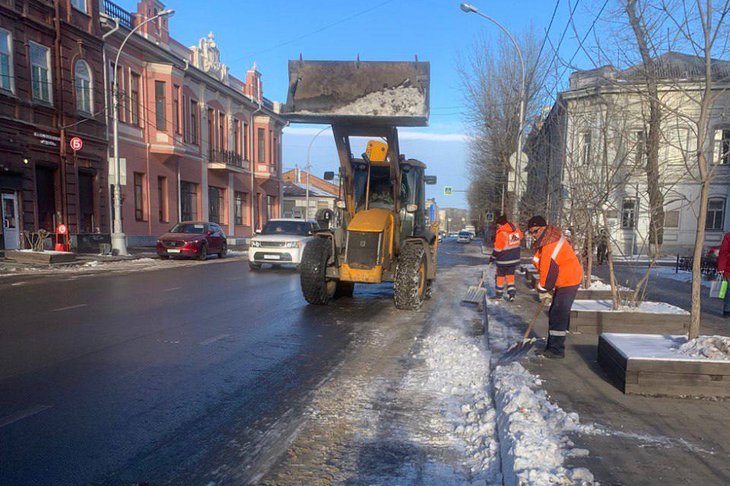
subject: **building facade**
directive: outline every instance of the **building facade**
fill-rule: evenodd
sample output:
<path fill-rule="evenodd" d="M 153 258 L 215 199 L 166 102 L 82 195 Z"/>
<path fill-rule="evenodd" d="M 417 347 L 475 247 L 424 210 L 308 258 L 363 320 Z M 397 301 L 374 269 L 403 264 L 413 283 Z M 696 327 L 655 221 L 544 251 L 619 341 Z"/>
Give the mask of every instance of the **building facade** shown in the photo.
<path fill-rule="evenodd" d="M 107 104 L 111 107 L 115 75 L 118 84 L 119 114 L 119 144 L 123 227 L 130 246 L 153 245 L 157 237 L 179 221 L 203 220 L 218 223 L 230 238 L 249 237 L 270 218 L 279 216 L 283 185 L 281 180 L 282 130 L 285 123 L 279 114 L 279 104 L 264 98 L 261 76 L 255 65 L 247 71 L 245 81 L 235 78 L 220 60 L 220 51 L 211 32 L 195 46 L 186 47 L 170 36 L 168 18 L 161 17 L 142 26 L 124 46 L 117 67 L 114 62 L 122 41 L 132 29 L 165 8 L 158 0 L 142 0 L 133 14 L 105 0 L 103 6 L 107 39 L 105 50 L 107 81 Z M 110 194 L 117 177 L 114 172 L 110 180 Z"/>
<path fill-rule="evenodd" d="M 1 213 L 3 221 L 0 247 L 11 249 L 22 247 L 29 233 L 43 229 L 51 233 L 63 222 L 75 240 L 79 235 L 109 233 L 109 220 L 107 190 L 107 146 L 104 101 L 102 32 L 99 20 L 99 2 L 95 0 L 0 0 L 0 177 Z M 71 148 L 70 143 L 75 137 L 74 146 L 77 150 Z"/>
<path fill-rule="evenodd" d="M 283 217 L 313 219 L 317 211 L 324 208 L 333 210 L 339 194 L 339 187 L 332 183 L 298 168 L 284 172 L 282 178 L 284 182 L 283 201 Z M 307 211 L 307 186 L 309 186 L 309 211 Z"/>
<path fill-rule="evenodd" d="M 652 250 L 649 238 L 650 210 L 646 169 L 646 86 L 638 75 L 637 65 L 622 71 L 607 66 L 596 70 L 574 72 L 570 80 L 570 89 L 561 93 L 549 112 L 535 124 L 527 142 L 529 157 L 527 191 L 522 203 L 525 210 L 532 214 L 545 214 L 549 221 L 568 227 L 578 223 L 581 214 L 593 218 L 593 227 L 597 229 L 607 224 L 615 253 L 622 255 L 645 254 Z M 704 66 L 699 58 L 671 52 L 654 60 L 660 82 L 661 118 L 658 186 L 663 197 L 665 218 L 662 252 L 666 254 L 690 254 L 694 244 L 698 220 L 700 187 L 696 164 L 698 103 Z M 713 93 L 715 97 L 710 116 L 710 139 L 705 141 L 713 172 L 706 227 L 706 246 L 718 245 L 730 223 L 727 206 L 730 195 L 730 95 L 727 91 L 730 63 L 718 60 L 714 65 Z"/>

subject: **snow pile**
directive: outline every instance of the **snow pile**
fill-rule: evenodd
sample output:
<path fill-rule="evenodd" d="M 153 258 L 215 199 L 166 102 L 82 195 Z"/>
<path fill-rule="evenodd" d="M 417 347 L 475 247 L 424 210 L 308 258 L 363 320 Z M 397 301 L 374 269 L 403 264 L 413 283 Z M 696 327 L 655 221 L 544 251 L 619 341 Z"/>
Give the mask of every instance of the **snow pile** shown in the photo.
<path fill-rule="evenodd" d="M 498 446 L 496 440 L 496 420 L 495 413 L 489 393 L 489 354 L 479 347 L 473 338 L 468 338 L 463 331 L 448 327 L 440 327 L 424 340 L 424 346 L 418 355 L 425 360 L 429 373 L 425 385 L 447 400 L 447 418 L 452 425 L 454 434 L 463 439 L 466 444 L 467 465 L 474 480 L 483 480 L 490 484 L 500 483 Z"/>
<path fill-rule="evenodd" d="M 425 98 L 423 93 L 416 87 L 402 87 L 400 86 L 371 93 L 358 99 L 353 102 L 334 110 L 333 114 L 342 115 L 387 116 L 421 116 L 425 115 Z"/>
<path fill-rule="evenodd" d="M 549 401 L 544 390 L 540 390 L 541 380 L 524 369 L 520 364 L 515 362 L 495 369 L 493 376 L 496 406 L 499 412 L 498 423 L 501 448 L 502 468 L 505 485 L 543 485 L 564 484 L 585 485 L 594 484 L 593 475 L 586 468 L 567 468 L 563 465 L 568 457 L 587 456 L 588 450 L 576 449 L 566 434 L 572 432 L 581 432 L 578 414 L 565 412 L 560 408 Z"/>
<path fill-rule="evenodd" d="M 626 305 L 623 305 L 615 312 L 653 313 L 660 314 L 690 314 L 686 311 L 676 306 L 662 302 L 641 302 L 638 307 L 634 307 Z M 575 300 L 571 308 L 572 311 L 597 312 L 613 312 L 613 301 L 603 299 L 601 300 Z"/>
<path fill-rule="evenodd" d="M 651 270 L 652 276 L 683 282 L 691 283 L 692 279 L 692 272 L 682 270 L 678 271 L 673 267 L 656 267 Z M 701 284 L 706 287 L 710 287 L 712 281 L 702 278 Z"/>
<path fill-rule="evenodd" d="M 700 336 L 681 345 L 676 350 L 681 354 L 695 358 L 703 358 L 719 360 L 726 360 L 730 361 L 730 337 L 715 335 L 713 336 Z"/>

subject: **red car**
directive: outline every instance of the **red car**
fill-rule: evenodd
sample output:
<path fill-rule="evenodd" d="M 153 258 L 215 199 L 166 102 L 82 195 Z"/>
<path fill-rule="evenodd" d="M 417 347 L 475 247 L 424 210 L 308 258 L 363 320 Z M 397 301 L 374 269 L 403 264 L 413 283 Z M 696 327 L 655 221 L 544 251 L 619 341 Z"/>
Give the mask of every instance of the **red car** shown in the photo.
<path fill-rule="evenodd" d="M 156 246 L 157 254 L 163 259 L 167 259 L 172 256 L 177 257 L 192 257 L 201 260 L 205 260 L 209 254 L 216 254 L 223 259 L 227 253 L 226 237 L 222 229 L 216 223 L 200 222 L 182 222 L 175 225 L 170 231 L 159 238 Z"/>

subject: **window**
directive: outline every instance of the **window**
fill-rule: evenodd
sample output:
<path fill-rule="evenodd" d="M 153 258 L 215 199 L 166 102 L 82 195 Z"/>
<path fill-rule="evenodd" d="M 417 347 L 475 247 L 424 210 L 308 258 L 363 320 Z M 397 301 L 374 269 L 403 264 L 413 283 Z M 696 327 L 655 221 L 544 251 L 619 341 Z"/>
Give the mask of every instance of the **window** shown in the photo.
<path fill-rule="evenodd" d="M 163 81 L 155 81 L 155 97 L 156 119 L 156 129 L 162 131 L 166 131 L 166 121 L 165 110 L 166 104 L 165 95 L 166 83 Z"/>
<path fill-rule="evenodd" d="M 622 206 L 622 217 L 621 224 L 622 228 L 627 229 L 632 229 L 635 227 L 636 205 L 636 200 L 632 199 L 624 199 Z"/>
<path fill-rule="evenodd" d="M 193 221 L 197 219 L 197 185 L 189 182 L 181 181 L 180 185 L 181 219 L 183 221 Z"/>
<path fill-rule="evenodd" d="M 190 100 L 190 135 L 189 142 L 193 144 L 198 144 L 197 131 L 197 117 L 198 119 L 197 110 L 198 110 L 197 105 L 197 101 L 193 100 Z"/>
<path fill-rule="evenodd" d="M 92 81 L 90 68 L 86 62 L 82 60 L 80 60 L 75 63 L 74 72 L 74 77 L 76 101 L 76 105 L 77 111 L 89 114 L 93 113 L 92 100 Z"/>
<path fill-rule="evenodd" d="M 240 134 L 241 123 L 239 119 L 234 119 L 233 123 L 234 125 L 234 150 L 237 155 L 241 155 L 241 132 Z"/>
<path fill-rule="evenodd" d="M 665 210 L 665 214 L 664 227 L 666 228 L 670 228 L 674 229 L 679 228 L 680 210 Z"/>
<path fill-rule="evenodd" d="M 71 3 L 74 9 L 78 10 L 85 13 L 88 13 L 87 6 L 87 0 L 71 0 Z"/>
<path fill-rule="evenodd" d="M 168 222 L 167 199 L 167 178 L 163 176 L 158 176 L 158 188 L 157 186 L 158 196 L 159 221 L 165 223 L 163 222 Z"/>
<path fill-rule="evenodd" d="M 173 112 L 173 127 L 174 133 L 181 133 L 180 128 L 180 119 L 179 108 L 180 110 L 179 97 L 180 87 L 174 84 L 173 89 L 173 104 L 172 108 Z"/>
<path fill-rule="evenodd" d="M 225 129 L 225 113 L 218 113 L 218 137 L 219 141 L 218 148 L 219 146 L 219 151 L 223 152 L 227 150 L 226 144 Z"/>
<path fill-rule="evenodd" d="M 0 30 L 0 88 L 9 91 L 13 91 L 13 66 L 12 43 L 12 39 L 10 33 L 4 30 Z"/>
<path fill-rule="evenodd" d="M 270 148 L 268 156 L 268 160 L 270 164 L 273 163 L 273 154 L 274 150 L 273 141 L 273 131 L 269 129 L 269 148 Z"/>
<path fill-rule="evenodd" d="M 243 128 L 243 155 L 246 160 L 249 160 L 249 154 L 248 156 L 249 148 L 249 125 L 246 123 L 244 123 Z"/>
<path fill-rule="evenodd" d="M 222 222 L 222 209 L 224 208 L 223 195 L 223 189 L 218 188 L 209 186 L 209 222 L 220 223 Z"/>
<path fill-rule="evenodd" d="M 259 127 L 257 131 L 258 135 L 258 154 L 257 159 L 259 163 L 265 163 L 265 129 Z"/>
<path fill-rule="evenodd" d="M 214 143 L 215 145 L 215 136 L 214 132 L 215 128 L 215 111 L 210 107 L 207 111 L 208 147 L 209 152 L 212 158 L 212 153 L 215 148 Z"/>
<path fill-rule="evenodd" d="M 135 220 L 140 221 L 145 221 L 144 216 L 144 174 L 142 173 L 134 172 L 134 198 L 135 216 Z"/>
<path fill-rule="evenodd" d="M 267 199 L 266 214 L 267 221 L 275 217 L 276 213 L 275 209 L 276 207 L 276 200 L 275 196 L 267 195 Z"/>
<path fill-rule="evenodd" d="M 634 131 L 634 163 L 636 168 L 641 168 L 645 166 L 646 157 L 645 150 L 646 152 L 645 137 L 644 130 Z"/>
<path fill-rule="evenodd" d="M 590 163 L 592 150 L 591 143 L 591 133 L 583 133 L 581 136 L 581 148 L 579 164 L 583 165 L 587 165 Z"/>
<path fill-rule="evenodd" d="M 131 72 L 130 87 L 130 101 L 131 114 L 130 121 L 134 126 L 139 126 L 140 122 L 139 116 L 140 102 L 140 75 Z"/>
<path fill-rule="evenodd" d="M 715 129 L 715 164 L 727 165 L 730 161 L 730 128 Z"/>
<path fill-rule="evenodd" d="M 51 93 L 51 82 L 49 74 L 50 68 L 50 51 L 47 47 L 31 42 L 30 45 L 31 70 L 32 96 L 34 100 L 50 103 L 52 102 Z"/>
<path fill-rule="evenodd" d="M 243 225 L 245 220 L 246 211 L 245 211 L 247 199 L 247 195 L 248 194 L 236 191 L 235 194 L 235 205 L 234 203 L 235 210 L 235 216 L 234 223 L 237 225 Z"/>
<path fill-rule="evenodd" d="M 725 199 L 719 198 L 713 198 L 708 201 L 707 217 L 705 229 L 710 231 L 717 230 L 723 230 L 724 226 L 724 219 Z"/>

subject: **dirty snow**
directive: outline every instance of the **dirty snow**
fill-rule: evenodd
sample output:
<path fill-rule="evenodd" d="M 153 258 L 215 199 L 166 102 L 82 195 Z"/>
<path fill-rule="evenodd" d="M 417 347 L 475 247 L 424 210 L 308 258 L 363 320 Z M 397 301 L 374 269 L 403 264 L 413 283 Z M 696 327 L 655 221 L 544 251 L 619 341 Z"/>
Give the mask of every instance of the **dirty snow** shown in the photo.
<path fill-rule="evenodd" d="M 677 349 L 678 353 L 684 355 L 695 358 L 702 358 L 718 360 L 730 360 L 730 337 L 715 335 L 713 336 L 700 336 L 683 344 Z"/>
<path fill-rule="evenodd" d="M 692 281 L 692 274 L 693 273 L 681 270 L 677 272 L 674 267 L 656 267 L 651 270 L 652 276 L 688 283 Z M 712 281 L 704 278 L 702 280 L 702 286 L 710 288 Z"/>
<path fill-rule="evenodd" d="M 340 107 L 331 113 L 341 115 L 366 116 L 424 116 L 426 111 L 424 94 L 417 87 L 394 87 L 369 94 L 356 100 L 350 104 Z"/>
<path fill-rule="evenodd" d="M 701 336 L 688 342 L 686 335 L 678 335 L 627 334 L 623 333 L 603 333 L 602 337 L 611 343 L 625 358 L 649 360 L 692 361 L 703 360 L 730 360 L 730 337 L 720 336 Z"/>
<path fill-rule="evenodd" d="M 621 306 L 617 312 L 653 313 L 662 314 L 690 314 L 685 310 L 670 304 L 662 302 L 641 302 L 639 307 Z M 613 304 L 611 300 L 575 300 L 571 308 L 574 311 L 601 312 L 613 312 Z"/>

